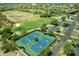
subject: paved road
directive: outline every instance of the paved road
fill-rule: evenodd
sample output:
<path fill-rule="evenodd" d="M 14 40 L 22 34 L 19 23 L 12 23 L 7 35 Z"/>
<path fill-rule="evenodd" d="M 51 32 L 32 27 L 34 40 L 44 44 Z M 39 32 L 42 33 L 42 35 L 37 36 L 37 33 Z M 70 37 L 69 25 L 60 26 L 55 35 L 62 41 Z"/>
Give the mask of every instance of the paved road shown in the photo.
<path fill-rule="evenodd" d="M 62 38 L 61 36 L 61 41 L 56 43 L 55 44 L 53 49 L 52 50 L 52 51 L 53 54 L 51 55 L 56 56 L 58 55 L 56 54 L 60 51 L 61 47 L 63 47 L 65 41 L 71 38 L 69 37 L 71 36 L 73 31 L 76 27 L 76 25 L 77 21 L 75 20 L 74 19 L 71 23 L 70 27 L 68 28 L 69 29 L 64 32 L 64 36 Z"/>

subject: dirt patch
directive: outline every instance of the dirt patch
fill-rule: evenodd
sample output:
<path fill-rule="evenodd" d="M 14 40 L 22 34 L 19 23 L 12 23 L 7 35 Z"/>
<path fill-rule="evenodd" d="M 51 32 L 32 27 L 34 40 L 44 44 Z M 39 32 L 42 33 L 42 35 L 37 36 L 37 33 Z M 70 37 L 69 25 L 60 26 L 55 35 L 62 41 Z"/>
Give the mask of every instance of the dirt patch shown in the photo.
<path fill-rule="evenodd" d="M 2 13 L 5 14 L 8 18 L 9 19 L 15 22 L 18 22 L 27 21 L 25 20 L 29 21 L 33 21 L 35 19 L 36 21 L 36 18 L 40 18 L 39 15 L 35 15 L 31 13 L 24 12 L 20 11 L 7 11 Z"/>

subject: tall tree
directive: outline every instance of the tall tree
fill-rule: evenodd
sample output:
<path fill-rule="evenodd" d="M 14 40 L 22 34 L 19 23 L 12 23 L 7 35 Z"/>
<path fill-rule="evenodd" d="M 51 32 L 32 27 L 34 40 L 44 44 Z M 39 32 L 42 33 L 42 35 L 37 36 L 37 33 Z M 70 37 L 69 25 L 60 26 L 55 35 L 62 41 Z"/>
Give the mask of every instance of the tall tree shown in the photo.
<path fill-rule="evenodd" d="M 70 55 L 74 54 L 74 48 L 70 42 L 65 42 L 64 49 L 64 51 L 66 55 Z"/>

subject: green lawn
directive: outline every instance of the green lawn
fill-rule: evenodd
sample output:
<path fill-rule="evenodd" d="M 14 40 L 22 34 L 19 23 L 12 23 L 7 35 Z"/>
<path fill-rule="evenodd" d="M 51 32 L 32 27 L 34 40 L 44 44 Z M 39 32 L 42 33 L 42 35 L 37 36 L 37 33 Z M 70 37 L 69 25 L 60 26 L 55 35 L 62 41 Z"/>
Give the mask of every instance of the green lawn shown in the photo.
<path fill-rule="evenodd" d="M 19 11 L 8 11 L 3 13 L 6 15 L 7 15 L 10 20 L 14 20 L 16 22 L 14 23 L 19 23 L 21 26 L 14 29 L 14 32 L 19 31 L 22 33 L 26 33 L 28 31 L 32 29 L 41 28 L 39 27 L 43 24 L 48 24 L 53 20 L 56 18 L 40 18 L 39 15 L 35 15 L 31 13 Z M 43 12 L 42 9 L 41 11 Z M 54 17 L 53 15 L 52 17 Z M 31 10 L 32 12 L 32 9 Z M 34 10 L 33 9 L 33 11 L 34 11 Z M 16 27 L 16 26 L 15 25 L 15 27 Z"/>
<path fill-rule="evenodd" d="M 52 18 L 42 18 L 34 21 L 22 22 L 20 27 L 16 28 L 15 31 L 19 31 L 23 33 L 28 31 L 32 29 L 39 28 L 41 28 L 39 27 L 43 24 L 48 24 L 53 20 L 55 19 Z"/>

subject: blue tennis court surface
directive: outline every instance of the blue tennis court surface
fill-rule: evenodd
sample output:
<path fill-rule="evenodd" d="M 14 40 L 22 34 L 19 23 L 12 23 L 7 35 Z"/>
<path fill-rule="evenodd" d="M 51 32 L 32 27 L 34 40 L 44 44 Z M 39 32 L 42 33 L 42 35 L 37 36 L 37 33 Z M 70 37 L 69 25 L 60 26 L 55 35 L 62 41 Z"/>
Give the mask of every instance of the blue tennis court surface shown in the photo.
<path fill-rule="evenodd" d="M 45 37 L 46 38 L 44 38 L 38 42 L 40 42 L 40 43 L 46 46 L 52 43 L 52 39 L 51 41 L 50 39 Z"/>
<path fill-rule="evenodd" d="M 41 49 L 43 49 L 45 47 L 39 43 L 37 43 L 31 46 L 33 47 L 31 47 L 36 53 L 40 53 Z"/>
<path fill-rule="evenodd" d="M 32 46 L 31 48 L 36 52 L 39 53 L 46 47 L 52 43 L 54 41 L 49 39 L 49 38 L 44 38 L 42 39 L 33 45 Z"/>
<path fill-rule="evenodd" d="M 28 36 L 21 39 L 20 41 L 22 44 L 26 44 L 30 42 L 36 38 L 39 37 L 39 34 L 35 33 L 32 33 L 32 34 Z"/>

